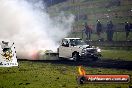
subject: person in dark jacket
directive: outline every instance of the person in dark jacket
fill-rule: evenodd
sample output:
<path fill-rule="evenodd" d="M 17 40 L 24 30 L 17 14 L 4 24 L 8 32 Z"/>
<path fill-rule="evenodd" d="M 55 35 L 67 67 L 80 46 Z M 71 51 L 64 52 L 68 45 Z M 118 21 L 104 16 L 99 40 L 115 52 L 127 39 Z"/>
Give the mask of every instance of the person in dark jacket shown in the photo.
<path fill-rule="evenodd" d="M 99 38 L 100 40 L 101 38 L 102 26 L 102 25 L 98 19 L 97 22 L 96 28 L 97 34 Z"/>
<path fill-rule="evenodd" d="M 126 21 L 125 27 L 126 37 L 126 41 L 128 38 L 129 34 L 131 27 L 130 29 L 130 24 L 127 22 Z"/>
<path fill-rule="evenodd" d="M 108 42 L 109 41 L 113 41 L 113 36 L 114 32 L 113 27 L 114 26 L 112 22 L 113 21 L 111 21 L 107 23 L 107 31 L 106 29 L 107 37 Z"/>
<path fill-rule="evenodd" d="M 132 30 L 132 23 L 130 23 L 130 33 Z"/>
<path fill-rule="evenodd" d="M 85 37 L 89 40 L 91 40 L 91 30 L 88 24 L 85 22 L 84 25 L 84 31 L 87 37 Z"/>

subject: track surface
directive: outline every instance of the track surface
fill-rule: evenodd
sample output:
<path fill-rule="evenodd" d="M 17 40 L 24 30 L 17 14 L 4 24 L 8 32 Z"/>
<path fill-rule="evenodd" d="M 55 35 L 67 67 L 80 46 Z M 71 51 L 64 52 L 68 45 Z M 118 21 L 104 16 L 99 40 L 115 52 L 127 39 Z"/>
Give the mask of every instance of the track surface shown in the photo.
<path fill-rule="evenodd" d="M 31 61 L 34 62 L 46 63 L 57 64 L 62 64 L 72 66 L 79 66 L 80 65 L 88 67 L 95 67 L 93 68 L 97 67 L 108 68 L 121 69 L 132 70 L 132 61 L 128 61 L 114 60 L 103 60 L 88 62 L 90 61 L 80 61 L 76 62 L 68 60 L 34 60 L 36 61 Z M 20 58 L 19 60 L 21 61 Z"/>

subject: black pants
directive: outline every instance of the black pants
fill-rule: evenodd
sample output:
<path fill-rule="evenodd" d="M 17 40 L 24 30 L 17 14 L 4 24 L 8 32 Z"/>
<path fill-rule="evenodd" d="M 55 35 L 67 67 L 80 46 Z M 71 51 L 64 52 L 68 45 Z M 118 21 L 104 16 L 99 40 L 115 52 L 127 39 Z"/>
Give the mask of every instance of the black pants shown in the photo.
<path fill-rule="evenodd" d="M 129 34 L 130 31 L 126 31 L 126 40 L 128 38 Z"/>
<path fill-rule="evenodd" d="M 89 40 L 91 40 L 91 32 L 86 32 L 88 33 L 84 33 L 86 34 L 86 38 Z"/>
<path fill-rule="evenodd" d="M 113 36 L 114 32 L 111 30 L 112 31 L 107 31 L 107 40 L 109 41 L 113 41 Z"/>

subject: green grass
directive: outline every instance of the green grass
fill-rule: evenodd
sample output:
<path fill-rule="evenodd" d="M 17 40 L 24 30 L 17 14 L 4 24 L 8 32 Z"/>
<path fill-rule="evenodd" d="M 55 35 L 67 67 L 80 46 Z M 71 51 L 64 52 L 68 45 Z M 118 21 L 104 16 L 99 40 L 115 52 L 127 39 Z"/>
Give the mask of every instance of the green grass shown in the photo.
<path fill-rule="evenodd" d="M 75 22 L 76 27 L 74 28 L 76 28 L 86 21 L 91 24 L 96 24 L 97 19 L 101 20 L 101 22 L 105 23 L 109 20 L 110 20 L 114 21 L 112 22 L 117 24 L 119 23 L 123 23 L 127 21 L 130 22 L 132 22 L 131 19 L 130 13 L 131 5 L 132 5 L 130 1 L 121 1 L 121 5 L 119 6 L 111 6 L 110 8 L 106 8 L 105 7 L 106 3 L 107 5 L 109 1 L 112 1 L 110 0 L 79 0 L 81 1 L 76 1 L 73 3 L 72 1 L 70 2 L 67 1 L 67 2 L 60 3 L 50 7 L 49 12 L 51 9 L 51 13 L 49 13 L 53 16 L 55 16 L 58 14 L 55 14 L 60 12 L 55 12 L 55 9 L 53 8 L 57 8 L 56 7 L 60 9 L 69 7 L 71 9 L 69 9 L 65 11 L 64 10 L 65 14 L 69 14 L 71 13 L 75 15 L 81 14 L 82 16 L 83 14 L 88 16 L 88 20 L 86 20 L 80 19 L 80 20 Z M 103 14 L 107 14 L 111 15 L 110 18 L 108 18 Z M 115 14 L 115 13 L 120 17 L 116 18 L 114 14 Z M 80 6 L 80 11 L 78 10 L 78 6 Z M 110 11 L 108 11 L 108 9 L 112 10 Z M 92 16 L 92 17 L 89 16 L 93 15 Z M 123 4 L 126 3 L 128 4 Z M 75 7 L 76 9 L 73 8 Z M 89 5 L 90 3 L 90 7 Z M 128 12 L 129 10 L 129 14 Z M 91 6 L 92 5 L 94 6 Z"/>
<path fill-rule="evenodd" d="M 19 67 L 5 68 L 0 68 L 0 88 L 128 88 L 129 85 L 131 85 L 131 83 L 125 84 L 105 84 L 94 84 L 96 83 L 90 84 L 78 85 L 76 81 L 76 77 L 78 76 L 77 68 L 78 70 L 77 66 L 70 66 L 62 64 L 55 64 L 40 62 L 23 61 L 19 61 Z M 86 70 L 87 74 L 127 74 L 131 75 L 132 73 L 132 71 L 123 70 L 111 69 L 98 68 L 84 67 Z"/>
<path fill-rule="evenodd" d="M 131 61 L 132 61 L 132 51 L 122 50 L 102 50 L 102 53 L 101 53 L 104 59 L 108 58 L 109 59 L 118 60 Z"/>

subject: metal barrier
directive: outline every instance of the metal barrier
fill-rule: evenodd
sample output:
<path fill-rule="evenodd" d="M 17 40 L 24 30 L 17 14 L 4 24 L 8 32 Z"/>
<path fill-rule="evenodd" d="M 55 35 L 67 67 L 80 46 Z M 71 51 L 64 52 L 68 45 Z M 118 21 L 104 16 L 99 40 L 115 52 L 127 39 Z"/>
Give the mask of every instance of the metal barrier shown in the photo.
<path fill-rule="evenodd" d="M 132 30 L 129 34 L 129 36 L 127 40 L 126 37 L 126 32 L 124 31 L 115 31 L 113 37 L 113 41 L 132 41 Z M 86 34 L 84 32 L 80 31 L 78 31 L 74 32 L 76 31 L 72 32 L 70 36 L 68 37 L 78 37 L 83 39 L 84 40 L 88 40 L 86 38 Z M 98 36 L 96 32 L 92 32 L 94 33 L 91 33 L 91 40 L 96 41 L 98 40 Z M 104 32 L 101 34 L 104 39 L 104 41 L 107 41 L 107 36 L 106 32 Z"/>
<path fill-rule="evenodd" d="M 110 41 L 112 42 L 106 41 L 86 41 L 87 44 L 96 46 L 107 47 L 132 47 L 132 41 Z"/>

